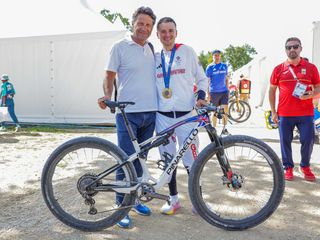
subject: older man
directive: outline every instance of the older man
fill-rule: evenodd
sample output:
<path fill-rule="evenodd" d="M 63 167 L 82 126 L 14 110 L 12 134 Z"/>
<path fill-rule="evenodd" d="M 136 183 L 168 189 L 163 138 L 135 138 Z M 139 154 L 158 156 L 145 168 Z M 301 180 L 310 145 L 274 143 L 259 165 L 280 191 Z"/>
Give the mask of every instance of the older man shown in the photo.
<path fill-rule="evenodd" d="M 131 35 L 113 45 L 110 55 L 110 60 L 106 67 L 106 75 L 103 86 L 105 96 L 98 101 L 101 108 L 107 108 L 103 103 L 104 98 L 110 100 L 112 95 L 114 80 L 117 74 L 118 97 L 118 101 L 127 101 L 134 102 L 136 105 L 130 105 L 126 108 L 127 116 L 139 144 L 140 143 L 152 137 L 155 127 L 155 120 L 157 108 L 157 103 L 155 77 L 155 63 L 152 45 L 147 40 L 151 34 L 154 25 L 156 20 L 156 17 L 151 9 L 147 7 L 139 7 L 133 15 L 132 23 L 133 31 Z M 122 115 L 119 112 L 116 116 L 116 122 L 118 141 L 118 145 L 129 155 L 133 154 L 135 150 L 124 122 Z M 132 209 L 141 215 L 150 215 L 151 212 L 149 208 L 141 203 L 139 203 Z M 126 228 L 131 227 L 131 217 L 127 216 L 117 224 L 118 226 Z M 142 176 L 142 168 L 138 158 L 134 164 L 138 177 Z M 116 201 L 120 207 L 123 200 L 123 194 L 117 194 Z M 117 180 L 122 180 L 124 176 L 122 169 L 117 172 Z"/>

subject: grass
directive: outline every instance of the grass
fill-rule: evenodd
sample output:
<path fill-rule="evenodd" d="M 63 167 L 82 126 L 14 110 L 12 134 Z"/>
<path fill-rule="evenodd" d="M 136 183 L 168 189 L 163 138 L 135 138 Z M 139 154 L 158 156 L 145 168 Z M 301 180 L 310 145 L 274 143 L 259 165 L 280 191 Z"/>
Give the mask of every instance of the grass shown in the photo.
<path fill-rule="evenodd" d="M 30 127 L 24 127 L 23 126 L 22 131 L 27 132 L 42 132 L 59 133 L 65 133 L 67 132 L 66 129 L 56 128 L 57 127 L 40 126 L 32 126 Z"/>
<path fill-rule="evenodd" d="M 38 133 L 42 132 L 55 133 L 95 133 L 114 133 L 116 132 L 116 128 L 111 126 L 103 127 L 98 126 L 98 127 L 94 126 L 90 127 L 91 126 L 82 126 L 72 125 L 68 126 L 56 125 L 58 126 L 52 125 L 35 125 L 21 124 L 21 130 L 18 132 L 25 133 Z M 15 127 L 14 125 L 10 125 L 8 126 L 7 127 L 7 133 L 11 133 L 15 131 Z"/>

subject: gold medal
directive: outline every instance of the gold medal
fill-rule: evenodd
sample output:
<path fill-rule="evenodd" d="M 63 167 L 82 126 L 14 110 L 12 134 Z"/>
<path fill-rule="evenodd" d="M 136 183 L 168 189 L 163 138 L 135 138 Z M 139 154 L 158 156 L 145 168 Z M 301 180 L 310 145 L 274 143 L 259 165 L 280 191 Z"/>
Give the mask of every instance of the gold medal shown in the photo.
<path fill-rule="evenodd" d="M 171 98 L 172 94 L 172 90 L 169 88 L 164 88 L 162 91 L 162 93 L 163 97 L 167 99 Z"/>

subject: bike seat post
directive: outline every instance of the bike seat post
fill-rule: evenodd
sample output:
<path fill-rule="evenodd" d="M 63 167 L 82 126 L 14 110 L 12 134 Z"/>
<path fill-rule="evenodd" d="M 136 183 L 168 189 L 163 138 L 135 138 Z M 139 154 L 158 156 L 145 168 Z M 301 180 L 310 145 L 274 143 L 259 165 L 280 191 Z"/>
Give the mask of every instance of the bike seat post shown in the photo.
<path fill-rule="evenodd" d="M 131 141 L 136 141 L 137 139 L 133 132 L 132 128 L 130 124 L 126 114 L 124 110 L 125 109 L 121 107 L 118 109 L 120 109 L 122 116 L 124 120 L 125 125 L 130 137 Z"/>

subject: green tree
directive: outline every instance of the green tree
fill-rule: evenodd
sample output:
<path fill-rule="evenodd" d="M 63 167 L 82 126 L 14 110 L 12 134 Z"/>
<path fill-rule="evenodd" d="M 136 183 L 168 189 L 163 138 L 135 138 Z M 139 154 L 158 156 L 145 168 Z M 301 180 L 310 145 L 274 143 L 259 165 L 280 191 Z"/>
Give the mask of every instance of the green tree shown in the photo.
<path fill-rule="evenodd" d="M 127 30 L 132 31 L 132 27 L 130 23 L 128 18 L 123 17 L 121 13 L 111 13 L 110 10 L 104 9 L 100 11 L 100 14 L 106 18 L 106 19 L 112 23 L 114 23 L 118 17 L 119 17 L 121 21 L 126 28 Z"/>
<path fill-rule="evenodd" d="M 200 55 L 198 57 L 201 64 L 204 70 L 205 70 L 208 64 L 212 62 L 212 55 L 210 51 L 208 51 L 205 55 L 204 51 L 201 51 Z"/>
<path fill-rule="evenodd" d="M 235 71 L 248 63 L 253 59 L 252 56 L 258 53 L 256 51 L 253 47 L 248 44 L 244 44 L 243 46 L 237 46 L 229 45 L 224 51 L 221 57 L 222 61 L 228 64 L 228 66 L 231 66 L 232 70 Z"/>

